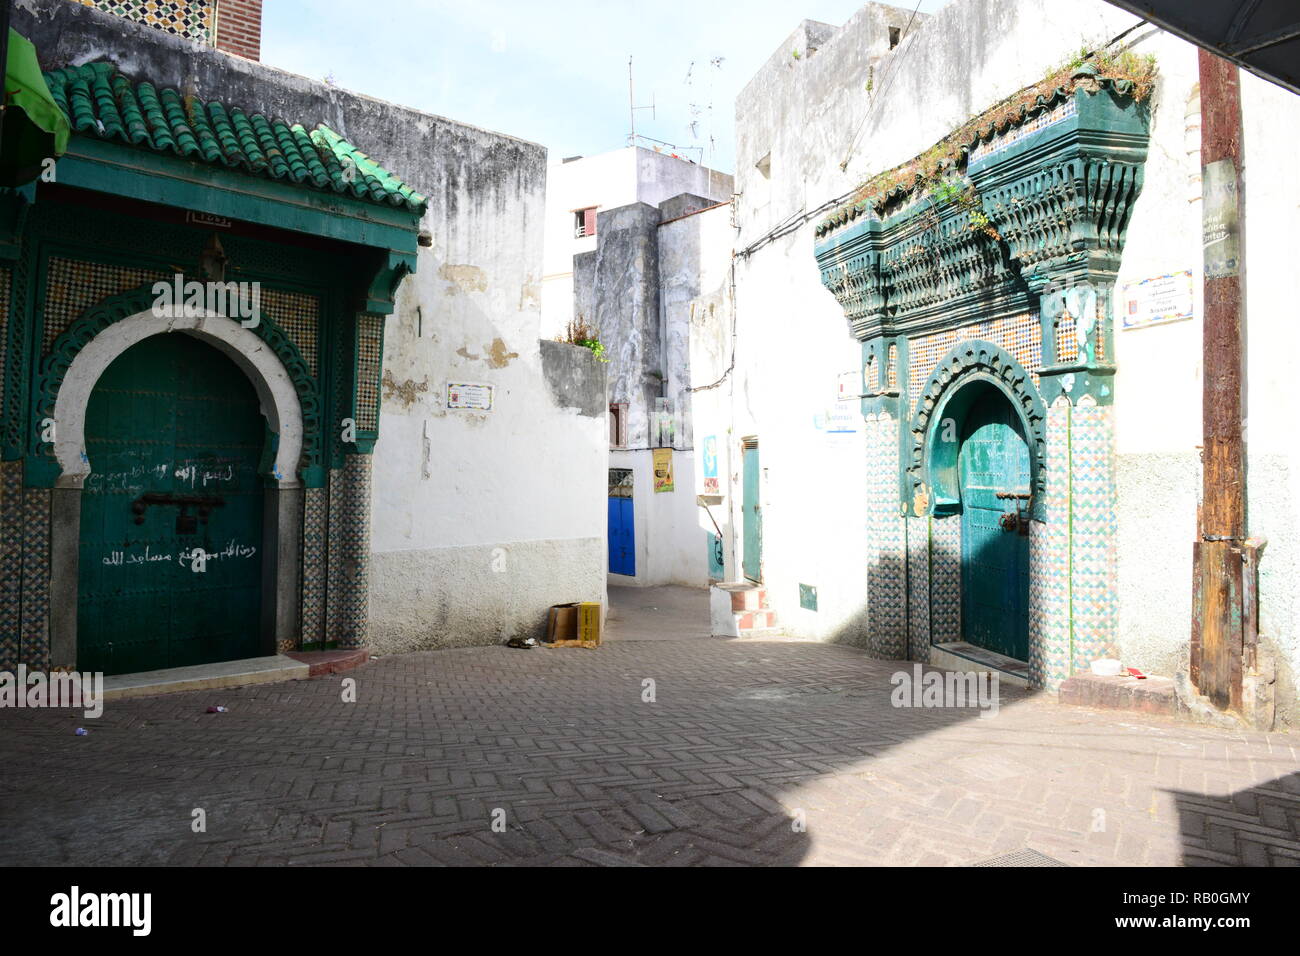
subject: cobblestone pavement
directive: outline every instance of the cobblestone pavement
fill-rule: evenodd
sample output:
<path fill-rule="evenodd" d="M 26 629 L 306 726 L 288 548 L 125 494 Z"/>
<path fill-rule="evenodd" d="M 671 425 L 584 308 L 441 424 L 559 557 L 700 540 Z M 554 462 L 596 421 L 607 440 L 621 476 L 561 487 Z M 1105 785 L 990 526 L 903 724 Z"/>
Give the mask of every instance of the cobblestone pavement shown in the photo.
<path fill-rule="evenodd" d="M 98 721 L 52 711 L 0 710 L 0 863 L 494 865 L 972 864 L 1029 847 L 1066 864 L 1300 864 L 1300 739 L 1287 734 L 1232 734 L 1164 719 L 1076 709 L 1004 689 L 998 715 L 979 718 L 974 710 L 893 708 L 890 675 L 911 665 L 875 661 L 847 647 L 785 641 L 731 641 L 695 636 L 674 640 L 629 640 L 655 617 L 630 612 L 613 615 L 615 635 L 599 650 L 478 648 L 414 653 L 380 659 L 356 671 L 301 682 L 110 703 Z M 356 678 L 357 702 L 341 700 L 342 679 Z M 206 833 L 192 833 L 193 810 L 206 812 Z M 205 714 L 213 702 L 229 706 L 227 714 Z"/>

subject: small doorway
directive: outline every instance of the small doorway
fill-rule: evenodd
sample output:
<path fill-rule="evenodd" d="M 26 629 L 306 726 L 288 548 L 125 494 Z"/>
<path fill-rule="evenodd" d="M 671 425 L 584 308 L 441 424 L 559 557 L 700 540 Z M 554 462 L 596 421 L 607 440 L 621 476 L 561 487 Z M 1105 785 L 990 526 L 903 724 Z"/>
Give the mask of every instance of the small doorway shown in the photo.
<path fill-rule="evenodd" d="M 1023 662 L 1028 660 L 1029 541 L 1017 513 L 1028 506 L 1031 482 L 1029 449 L 1021 419 L 1005 396 L 997 388 L 985 385 L 973 399 L 961 430 L 959 469 L 962 510 L 962 629 L 965 642 Z"/>
<path fill-rule="evenodd" d="M 612 468 L 608 472 L 608 548 L 609 554 L 608 569 L 612 573 L 635 577 L 635 543 L 633 493 L 633 470 Z"/>
<path fill-rule="evenodd" d="M 760 466 L 758 438 L 745 438 L 742 443 L 743 479 L 742 514 L 743 548 L 742 571 L 747 580 L 757 583 L 762 581 L 762 519 L 760 501 Z"/>

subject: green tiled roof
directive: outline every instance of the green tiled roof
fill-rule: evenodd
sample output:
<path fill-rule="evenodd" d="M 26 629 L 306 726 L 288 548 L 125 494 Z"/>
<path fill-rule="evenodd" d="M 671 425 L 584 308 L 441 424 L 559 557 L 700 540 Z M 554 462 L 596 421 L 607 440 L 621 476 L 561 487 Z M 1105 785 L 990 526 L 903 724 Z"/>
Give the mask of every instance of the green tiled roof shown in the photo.
<path fill-rule="evenodd" d="M 47 72 L 44 76 L 54 99 L 69 117 L 73 132 L 239 170 L 260 177 L 351 196 L 362 200 L 423 213 L 427 200 L 322 123 L 308 132 L 300 123 L 292 124 L 211 100 L 206 102 L 168 88 L 160 90 L 147 81 L 133 82 L 105 61 Z"/>

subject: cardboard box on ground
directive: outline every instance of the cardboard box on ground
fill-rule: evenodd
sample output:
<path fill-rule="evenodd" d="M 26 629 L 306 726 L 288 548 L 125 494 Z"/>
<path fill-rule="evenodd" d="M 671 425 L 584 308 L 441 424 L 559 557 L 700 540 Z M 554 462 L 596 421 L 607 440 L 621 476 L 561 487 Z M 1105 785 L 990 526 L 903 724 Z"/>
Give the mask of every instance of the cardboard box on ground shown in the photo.
<path fill-rule="evenodd" d="M 597 602 L 577 602 L 552 606 L 549 610 L 545 643 L 558 646 L 582 646 L 595 647 L 599 645 L 601 640 L 601 604 Z"/>

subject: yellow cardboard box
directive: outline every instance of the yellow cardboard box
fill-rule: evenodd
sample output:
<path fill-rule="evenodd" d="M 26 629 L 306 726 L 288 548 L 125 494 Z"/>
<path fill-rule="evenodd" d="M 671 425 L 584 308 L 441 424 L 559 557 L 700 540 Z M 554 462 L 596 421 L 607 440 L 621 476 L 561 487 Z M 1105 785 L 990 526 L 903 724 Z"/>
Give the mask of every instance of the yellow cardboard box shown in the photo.
<path fill-rule="evenodd" d="M 581 602 L 578 607 L 578 640 L 600 644 L 601 638 L 601 610 L 602 606 L 600 602 Z"/>

